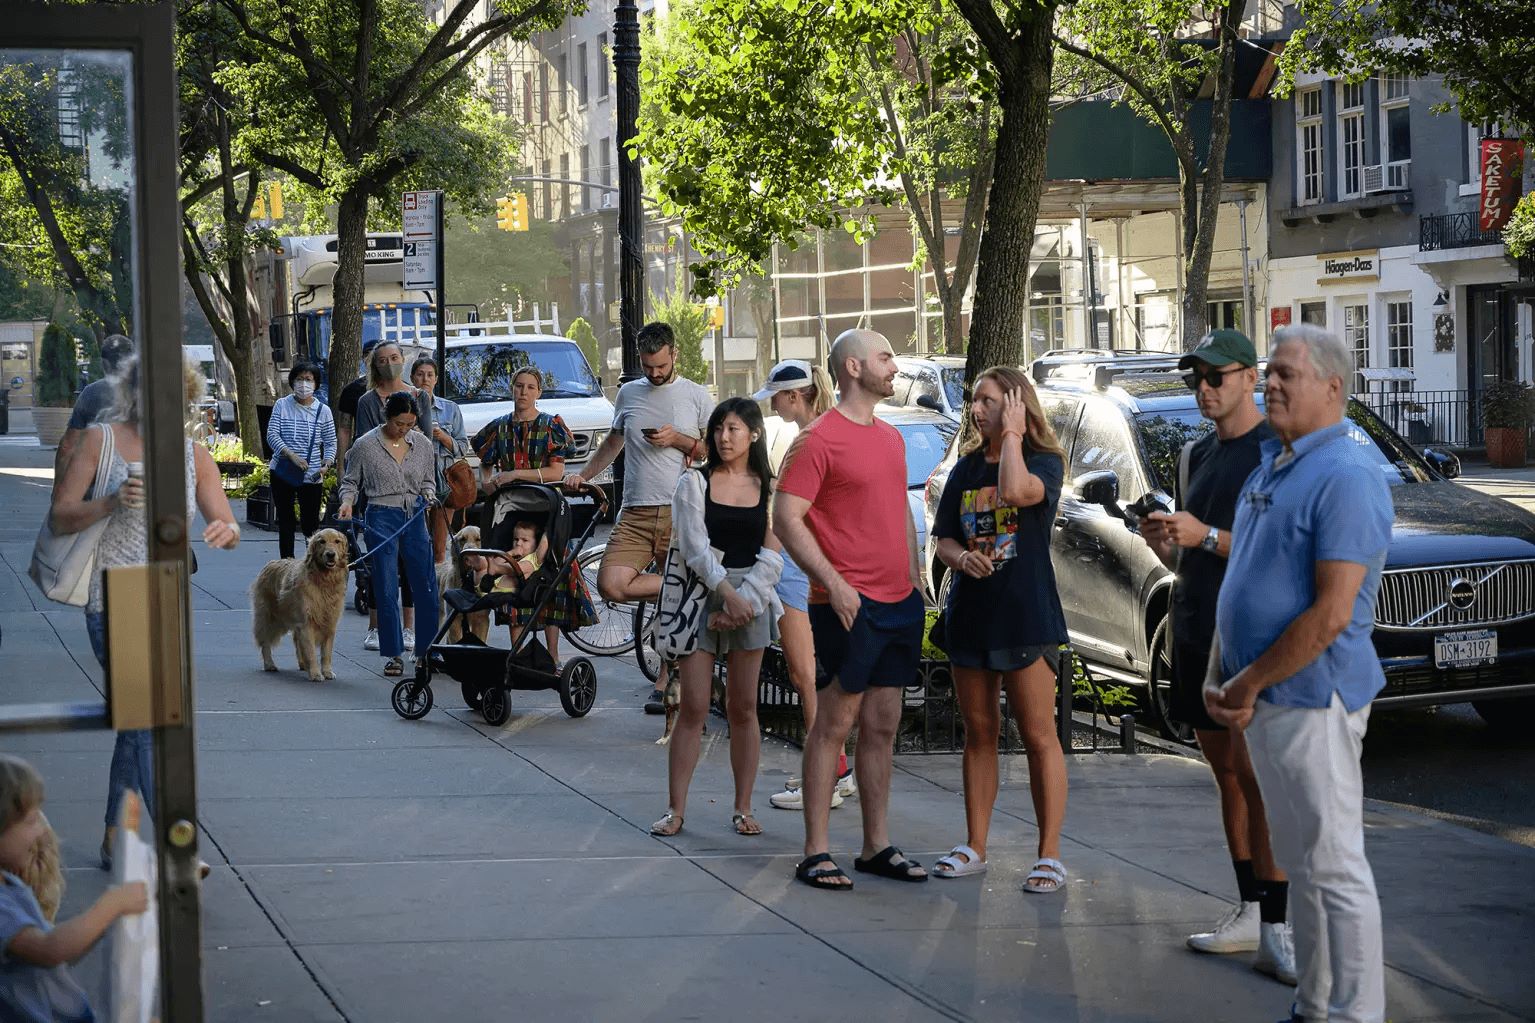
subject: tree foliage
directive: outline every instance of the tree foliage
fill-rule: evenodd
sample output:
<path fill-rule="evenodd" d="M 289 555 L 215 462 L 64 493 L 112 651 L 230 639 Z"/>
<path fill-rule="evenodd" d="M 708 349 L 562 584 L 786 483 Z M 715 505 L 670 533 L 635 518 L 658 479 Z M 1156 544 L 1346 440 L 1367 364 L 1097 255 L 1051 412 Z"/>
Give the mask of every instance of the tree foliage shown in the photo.
<path fill-rule="evenodd" d="M 491 112 L 487 96 L 474 80 L 474 61 L 500 38 L 554 28 L 569 14 L 585 9 L 582 0 L 451 0 L 435 24 L 414 0 L 364 0 L 338 5 L 315 0 L 217 0 L 261 54 L 258 62 L 224 67 L 222 84 L 265 116 L 241 137 L 241 154 L 287 176 L 302 192 L 311 227 L 335 207 L 339 267 L 334 284 L 335 309 L 329 367 L 332 379 L 350 379 L 360 360 L 365 239 L 369 221 L 394 226 L 400 190 L 441 187 L 455 207 L 474 217 L 489 211 L 491 199 L 512 171 L 516 140 L 511 125 Z M 481 9 L 487 17 L 470 20 Z"/>
<path fill-rule="evenodd" d="M 930 260 L 955 349 L 960 302 L 973 270 L 990 171 L 993 120 L 990 100 L 974 101 L 965 87 L 945 75 L 947 52 L 970 41 L 965 23 L 936 0 L 881 0 L 853 5 L 797 0 L 689 0 L 645 47 L 641 76 L 643 102 L 636 148 L 649 162 L 648 185 L 664 214 L 679 216 L 703 259 L 692 266 L 694 292 L 704 295 L 762 271 L 776 242 L 795 249 L 809 228 L 848 232 L 861 241 L 874 231 L 873 208 L 905 202 Z M 951 269 L 944 238 L 954 216 L 942 206 L 945 197 L 969 200 L 959 218 L 960 250 Z"/>
<path fill-rule="evenodd" d="M 72 404 L 78 376 L 74 340 L 63 326 L 56 322 L 49 322 L 41 339 L 37 372 L 34 382 L 34 392 L 36 404 L 43 407 L 68 407 Z"/>
<path fill-rule="evenodd" d="M 602 371 L 602 360 L 596 335 L 591 326 L 583 317 L 577 317 L 567 327 L 565 335 L 576 343 L 591 366 L 599 375 Z"/>
<path fill-rule="evenodd" d="M 1178 165 L 1185 283 L 1181 321 L 1184 348 L 1192 348 L 1207 331 L 1207 287 L 1217 225 L 1230 123 L 1238 32 L 1249 0 L 1079 0 L 1061 12 L 1057 41 L 1064 61 L 1078 64 L 1061 70 L 1077 77 L 1088 95 L 1109 92 L 1163 132 Z M 1211 107 L 1209 136 L 1202 150 L 1190 122 L 1191 110 L 1206 94 Z"/>
<path fill-rule="evenodd" d="M 555 244 L 555 224 L 543 219 L 531 219 L 528 231 L 509 233 L 496 229 L 493 216 L 470 218 L 454 212 L 445 226 L 445 258 L 449 287 L 446 299 L 451 303 L 467 302 L 478 306 L 483 320 L 502 320 L 505 309 L 539 302 L 546 313 L 554 294 L 550 280 L 568 274 L 568 253 Z"/>
<path fill-rule="evenodd" d="M 99 335 L 130 330 L 133 307 L 129 194 L 134 156 L 127 133 L 127 100 L 124 93 L 125 70 L 116 58 L 69 51 L 26 51 L 0 64 L 0 240 L 13 273 L 71 291 L 88 322 Z"/>

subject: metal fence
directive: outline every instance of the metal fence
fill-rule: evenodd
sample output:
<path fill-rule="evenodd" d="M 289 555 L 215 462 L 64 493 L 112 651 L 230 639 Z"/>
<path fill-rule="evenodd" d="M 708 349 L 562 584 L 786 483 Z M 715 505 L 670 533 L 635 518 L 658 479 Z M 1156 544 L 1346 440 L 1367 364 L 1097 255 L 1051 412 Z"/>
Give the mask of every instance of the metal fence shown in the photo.
<path fill-rule="evenodd" d="M 1478 212 L 1463 212 L 1440 215 L 1420 215 L 1420 251 L 1428 251 L 1497 244 L 1502 242 L 1502 230 L 1482 231 Z"/>
<path fill-rule="evenodd" d="M 1459 448 L 1480 447 L 1483 443 L 1483 426 L 1480 405 L 1474 393 L 1468 390 L 1439 390 L 1435 391 L 1374 391 L 1354 395 L 1416 448 L 1431 445 Z"/>

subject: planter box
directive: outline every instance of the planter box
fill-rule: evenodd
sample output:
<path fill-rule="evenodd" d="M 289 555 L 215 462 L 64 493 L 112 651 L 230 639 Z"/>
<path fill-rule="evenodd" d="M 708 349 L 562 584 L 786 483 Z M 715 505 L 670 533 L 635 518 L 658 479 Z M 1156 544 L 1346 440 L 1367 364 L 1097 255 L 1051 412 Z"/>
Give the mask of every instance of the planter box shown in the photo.
<path fill-rule="evenodd" d="M 227 462 L 221 461 L 216 463 L 222 476 L 229 478 L 243 478 L 250 475 L 257 467 L 255 463 L 247 462 Z"/>
<path fill-rule="evenodd" d="M 1523 468 L 1526 464 L 1527 433 L 1523 428 L 1487 427 L 1484 432 L 1484 437 L 1488 461 L 1492 466 L 1500 468 Z"/>
<path fill-rule="evenodd" d="M 268 531 L 276 531 L 275 510 L 269 486 L 262 486 L 255 489 L 246 499 L 246 524 Z"/>
<path fill-rule="evenodd" d="M 32 410 L 33 419 L 40 445 L 44 447 L 56 447 L 66 431 L 73 410 L 70 406 L 65 408 L 47 407 L 37 407 Z"/>

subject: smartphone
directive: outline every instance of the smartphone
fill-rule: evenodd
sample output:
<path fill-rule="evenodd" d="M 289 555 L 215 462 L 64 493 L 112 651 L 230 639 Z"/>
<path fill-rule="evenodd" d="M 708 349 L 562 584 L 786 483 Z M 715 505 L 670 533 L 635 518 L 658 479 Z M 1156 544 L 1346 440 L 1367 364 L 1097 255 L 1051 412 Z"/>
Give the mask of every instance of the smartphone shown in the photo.
<path fill-rule="evenodd" d="M 642 428 L 642 433 L 646 438 L 652 437 L 659 432 L 657 428 Z"/>

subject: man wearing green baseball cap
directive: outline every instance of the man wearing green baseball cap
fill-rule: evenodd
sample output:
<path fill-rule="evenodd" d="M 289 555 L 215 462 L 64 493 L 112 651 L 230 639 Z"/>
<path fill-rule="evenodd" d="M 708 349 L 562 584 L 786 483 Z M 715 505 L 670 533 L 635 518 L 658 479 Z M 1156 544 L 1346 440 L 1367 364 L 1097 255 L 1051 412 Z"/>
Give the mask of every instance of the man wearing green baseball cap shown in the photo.
<path fill-rule="evenodd" d="M 1202 416 L 1214 423 L 1215 430 L 1184 448 L 1179 457 L 1174 496 L 1177 512 L 1155 512 L 1141 522 L 1142 537 L 1176 575 L 1170 611 L 1172 668 L 1169 716 L 1191 726 L 1217 781 L 1226 836 L 1236 876 L 1239 900 L 1211 929 L 1188 936 L 1187 945 L 1195 951 L 1216 954 L 1256 952 L 1253 967 L 1286 983 L 1296 982 L 1292 934 L 1286 919 L 1288 882 L 1273 860 L 1261 797 L 1243 736 L 1213 721 L 1203 704 L 1202 688 L 1215 631 L 1216 604 L 1231 547 L 1231 529 L 1241 488 L 1261 459 L 1260 443 L 1275 436 L 1256 406 L 1257 358 L 1253 342 L 1237 330 L 1214 330 L 1178 362 Z"/>

